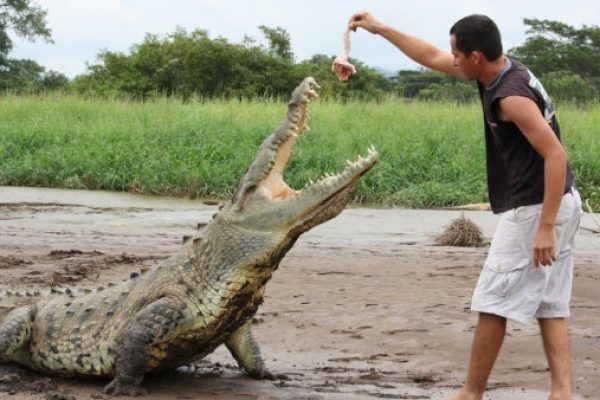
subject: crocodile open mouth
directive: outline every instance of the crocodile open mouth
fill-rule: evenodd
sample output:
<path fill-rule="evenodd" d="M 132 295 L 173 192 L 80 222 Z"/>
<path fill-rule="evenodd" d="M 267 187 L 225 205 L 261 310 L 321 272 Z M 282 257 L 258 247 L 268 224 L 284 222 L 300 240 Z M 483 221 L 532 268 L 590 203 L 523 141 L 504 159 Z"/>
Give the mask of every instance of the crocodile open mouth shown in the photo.
<path fill-rule="evenodd" d="M 312 100 L 318 96 L 317 91 L 320 87 L 313 81 L 308 83 L 300 95 L 296 94 L 290 103 L 293 107 L 287 115 L 288 123 L 281 126 L 276 135 L 280 135 L 280 140 L 273 142 L 270 169 L 264 178 L 259 184 L 265 195 L 276 201 L 301 196 L 308 193 L 331 193 L 343 188 L 355 180 L 374 165 L 377 159 L 377 152 L 373 146 L 369 148 L 366 156 L 360 156 L 354 161 L 348 160 L 346 168 L 338 173 L 326 173 L 316 182 L 309 181 L 302 190 L 297 190 L 290 187 L 284 180 L 284 172 L 292 154 L 294 144 L 298 137 L 306 130 L 310 130 L 308 124 L 310 117 L 308 111 L 308 106 Z M 298 104 L 292 104 L 297 97 Z M 286 132 L 281 132 L 284 128 Z"/>
<path fill-rule="evenodd" d="M 278 129 L 265 140 L 260 147 L 257 154 L 240 183 L 233 197 L 233 203 L 243 209 L 254 192 L 261 198 L 280 203 L 285 200 L 298 200 L 302 199 L 307 203 L 316 204 L 347 187 L 373 166 L 377 160 L 377 153 L 374 147 L 370 147 L 366 156 L 358 158 L 354 161 L 348 161 L 348 165 L 343 171 L 333 174 L 326 173 L 317 183 L 310 182 L 301 190 L 293 189 L 284 181 L 284 172 L 292 154 L 293 146 L 298 137 L 308 128 L 309 119 L 308 106 L 311 101 L 318 96 L 317 92 L 320 87 L 313 78 L 308 77 L 295 89 L 288 104 L 288 112 Z"/>

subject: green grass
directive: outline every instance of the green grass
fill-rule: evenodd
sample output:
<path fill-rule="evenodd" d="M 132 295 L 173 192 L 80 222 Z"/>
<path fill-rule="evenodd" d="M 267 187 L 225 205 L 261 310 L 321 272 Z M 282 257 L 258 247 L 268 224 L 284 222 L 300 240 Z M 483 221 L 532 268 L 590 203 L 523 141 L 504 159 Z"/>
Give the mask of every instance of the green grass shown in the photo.
<path fill-rule="evenodd" d="M 187 102 L 163 98 L 144 103 L 115 100 L 91 99 L 68 95 L 51 94 L 42 96 L 0 96 L 0 185 L 58 187 L 100 189 L 146 193 L 226 198 L 230 196 L 263 139 L 278 126 L 286 111 L 285 103 L 266 100 Z M 380 153 L 380 163 L 360 181 L 357 196 L 358 202 L 384 206 L 433 207 L 486 201 L 485 160 L 480 106 L 431 103 L 390 99 L 380 103 L 355 101 L 346 103 L 316 100 L 312 105 L 311 131 L 306 132 L 298 142 L 285 178 L 292 187 L 302 187 L 310 179 L 316 180 L 325 172 L 335 172 L 344 168 L 346 159 L 365 153 L 369 145 L 374 144 Z M 600 206 L 600 104 L 586 109 L 566 105 L 558 111 L 565 142 L 582 192 L 596 208 Z"/>

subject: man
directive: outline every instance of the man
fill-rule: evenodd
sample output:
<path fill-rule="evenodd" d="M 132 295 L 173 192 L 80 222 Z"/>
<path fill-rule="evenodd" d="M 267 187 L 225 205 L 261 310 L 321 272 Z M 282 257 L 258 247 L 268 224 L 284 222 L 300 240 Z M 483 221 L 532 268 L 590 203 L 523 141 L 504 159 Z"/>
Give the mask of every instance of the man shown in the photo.
<path fill-rule="evenodd" d="M 470 363 L 464 385 L 451 399 L 482 399 L 486 384 L 504 338 L 507 318 L 523 322 L 538 319 L 552 380 L 550 400 L 571 399 L 571 368 L 569 336 L 567 321 L 573 274 L 573 239 L 578 227 L 581 214 L 581 199 L 573 186 L 574 178 L 561 143 L 559 129 L 551 102 L 540 83 L 530 71 L 517 61 L 504 56 L 498 28 L 490 18 L 482 15 L 471 15 L 460 20 L 450 30 L 451 53 L 441 50 L 418 38 L 397 30 L 379 21 L 367 12 L 359 12 L 349 19 L 349 29 L 361 28 L 385 38 L 406 55 L 423 66 L 457 77 L 477 82 L 484 113 L 489 200 L 493 211 L 502 214 L 485 264 L 474 292 L 471 308 L 480 313 L 472 347 Z"/>

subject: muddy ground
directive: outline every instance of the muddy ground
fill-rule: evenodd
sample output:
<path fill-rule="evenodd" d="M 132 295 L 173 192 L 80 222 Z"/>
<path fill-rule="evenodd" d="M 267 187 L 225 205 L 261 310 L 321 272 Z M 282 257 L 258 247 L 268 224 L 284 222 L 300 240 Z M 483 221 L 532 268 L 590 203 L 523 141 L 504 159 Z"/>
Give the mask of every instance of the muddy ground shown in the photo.
<path fill-rule="evenodd" d="M 254 330 L 269 369 L 287 377 L 273 381 L 254 381 L 240 372 L 231 356 L 222 348 L 204 360 L 171 373 L 146 378 L 149 399 L 442 399 L 462 384 L 477 316 L 469 311 L 470 296 L 488 248 L 458 248 L 434 246 L 434 239 L 451 220 L 463 214 L 481 226 L 486 237 L 491 239 L 497 218 L 488 211 L 401 210 L 348 209 L 337 218 L 305 234 L 285 258 L 267 288 L 266 300 L 254 320 Z M 199 223 L 207 222 L 218 206 L 197 201 L 156 198 L 100 192 L 65 191 L 0 187 L 0 289 L 41 289 L 53 286 L 93 287 L 123 279 L 144 267 L 151 267 L 176 252 L 185 236 L 193 235 Z M 596 223 L 586 214 L 578 241 L 571 324 L 576 398 L 600 399 L 600 235 L 592 232 Z M 509 323 L 508 334 L 490 382 L 486 399 L 544 399 L 547 395 L 549 376 L 536 324 Z M 67 380 L 47 377 L 15 367 L 0 365 L 0 398 L 21 399 L 103 399 L 103 380 Z"/>

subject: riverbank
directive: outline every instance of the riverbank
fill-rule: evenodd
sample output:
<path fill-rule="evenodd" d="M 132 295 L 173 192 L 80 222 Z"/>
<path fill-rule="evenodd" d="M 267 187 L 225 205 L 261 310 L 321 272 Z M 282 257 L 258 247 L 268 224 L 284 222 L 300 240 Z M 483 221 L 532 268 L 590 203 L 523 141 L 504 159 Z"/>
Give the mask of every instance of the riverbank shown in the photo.
<path fill-rule="evenodd" d="M 458 248 L 433 246 L 434 239 L 451 220 L 464 214 L 480 226 L 488 240 L 492 236 L 498 217 L 486 211 L 380 209 L 348 208 L 337 218 L 304 234 L 283 261 L 267 288 L 266 299 L 255 318 L 253 328 L 268 367 L 277 374 L 286 374 L 288 379 L 271 382 L 249 380 L 237 368 L 232 357 L 221 348 L 203 362 L 175 373 L 147 377 L 145 384 L 150 393 L 146 399 L 426 399 L 442 399 L 462 383 L 477 315 L 468 311 L 471 293 L 488 248 Z M 39 289 L 54 284 L 93 288 L 107 282 L 123 279 L 143 267 L 150 267 L 176 252 L 185 236 L 194 234 L 199 223 L 208 222 L 218 206 L 197 201 L 106 192 L 0 187 L 0 268 L 2 288 Z M 600 235 L 582 229 L 578 237 L 571 324 L 575 387 L 579 398 L 596 399 L 600 368 L 600 295 L 597 289 L 600 278 Z M 510 323 L 507 338 L 492 376 L 488 398 L 518 400 L 545 399 L 549 378 L 537 326 Z M 100 398 L 104 381 L 74 381 L 45 377 L 19 369 L 3 369 L 0 398 L 43 400 L 53 393 L 74 398 Z M 592 219 L 585 214 L 582 226 L 594 227 Z"/>

